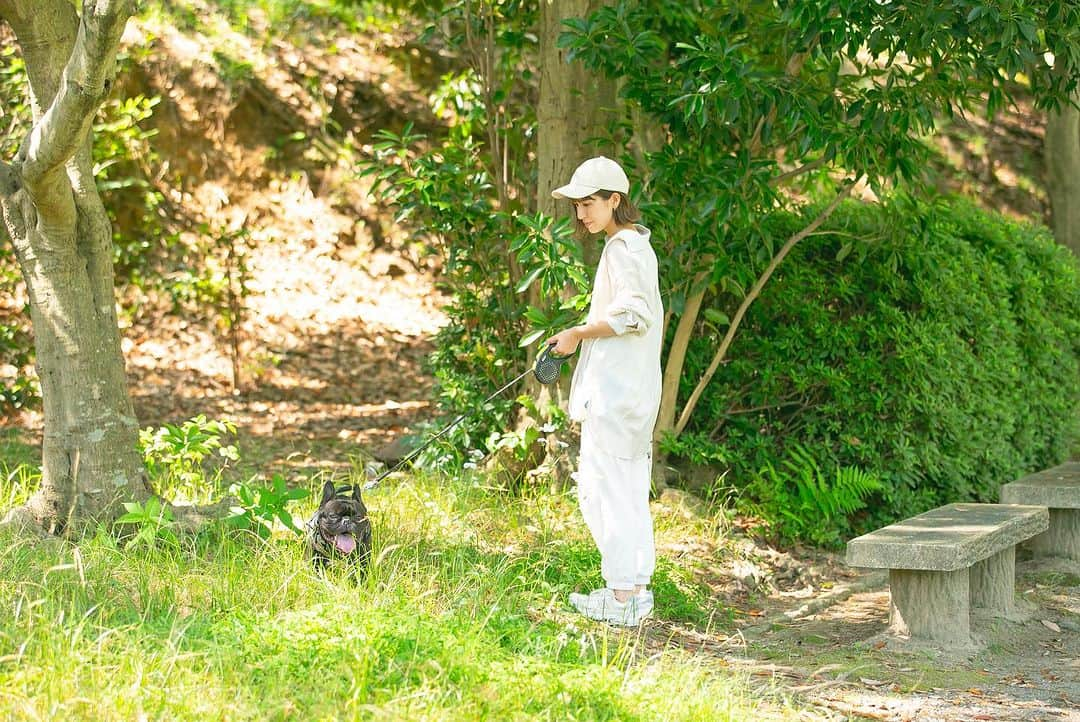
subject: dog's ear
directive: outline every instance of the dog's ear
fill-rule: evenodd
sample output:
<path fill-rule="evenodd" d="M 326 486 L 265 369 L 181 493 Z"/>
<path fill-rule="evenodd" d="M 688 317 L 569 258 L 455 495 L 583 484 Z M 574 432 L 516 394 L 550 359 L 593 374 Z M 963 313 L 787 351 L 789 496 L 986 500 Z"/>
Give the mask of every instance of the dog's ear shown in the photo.
<path fill-rule="evenodd" d="M 335 494 L 335 487 L 332 481 L 326 481 L 322 491 L 322 498 L 320 506 L 324 505 L 334 498 Z"/>
<path fill-rule="evenodd" d="M 352 487 L 352 494 L 353 498 L 357 501 L 361 501 L 361 486 L 355 483 Z"/>

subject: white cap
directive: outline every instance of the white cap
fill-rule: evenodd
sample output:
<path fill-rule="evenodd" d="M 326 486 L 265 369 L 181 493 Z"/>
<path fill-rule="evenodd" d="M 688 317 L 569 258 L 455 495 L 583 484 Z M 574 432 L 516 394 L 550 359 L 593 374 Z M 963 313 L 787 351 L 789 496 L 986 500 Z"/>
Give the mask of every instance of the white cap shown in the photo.
<path fill-rule="evenodd" d="M 617 192 L 625 194 L 629 192 L 629 181 L 625 173 L 618 163 L 604 156 L 597 156 L 584 162 L 575 170 L 569 183 L 552 191 L 552 197 L 560 199 L 578 199 L 585 198 L 601 190 Z"/>

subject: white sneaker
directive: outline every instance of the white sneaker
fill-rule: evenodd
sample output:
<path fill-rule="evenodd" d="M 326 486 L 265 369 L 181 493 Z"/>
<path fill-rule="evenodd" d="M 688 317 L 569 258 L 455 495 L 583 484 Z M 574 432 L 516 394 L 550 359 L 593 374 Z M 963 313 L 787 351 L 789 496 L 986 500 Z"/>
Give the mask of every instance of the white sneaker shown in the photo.
<path fill-rule="evenodd" d="M 569 597 L 570 602 L 578 612 L 591 619 L 621 626 L 636 626 L 653 611 L 653 596 L 651 591 L 644 590 L 634 595 L 624 603 L 617 600 L 612 589 L 603 588 L 594 591 L 587 595 L 572 593 Z"/>

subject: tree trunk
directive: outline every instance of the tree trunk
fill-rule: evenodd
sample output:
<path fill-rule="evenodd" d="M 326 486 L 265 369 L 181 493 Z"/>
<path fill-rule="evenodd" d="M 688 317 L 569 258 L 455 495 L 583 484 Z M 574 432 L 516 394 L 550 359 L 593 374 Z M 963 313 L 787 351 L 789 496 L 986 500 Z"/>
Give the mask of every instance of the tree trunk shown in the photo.
<path fill-rule="evenodd" d="M 568 182 L 575 168 L 583 161 L 598 154 L 614 156 L 614 149 L 610 144 L 594 145 L 589 140 L 605 136 L 606 125 L 614 116 L 616 105 L 616 82 L 592 72 L 579 63 L 568 62 L 565 50 L 557 47 L 557 41 L 564 28 L 562 21 L 572 18 L 584 18 L 610 2 L 599 0 L 541 0 L 539 28 L 539 85 L 537 157 L 537 210 L 552 217 L 568 214 L 571 210 L 565 201 L 560 202 L 551 197 L 551 190 Z M 569 459 L 558 440 L 549 435 L 547 441 L 547 454 L 542 466 L 552 472 L 557 484 L 564 482 L 570 471 Z M 552 387 L 542 387 L 530 376 L 528 381 L 541 409 L 553 400 L 565 408 L 569 382 L 565 378 Z M 583 255 L 590 269 L 598 263 L 600 247 L 597 243 L 585 241 Z M 535 286 L 529 290 L 528 303 L 538 306 L 541 301 Z M 534 422 L 523 416 L 518 427 Z"/>
<path fill-rule="evenodd" d="M 564 29 L 562 21 L 573 18 L 583 18 L 610 3 L 598 0 L 542 0 L 540 18 L 540 98 L 538 108 L 537 210 L 554 217 L 570 212 L 564 200 L 561 204 L 550 196 L 553 189 L 568 182 L 573 171 L 584 160 L 599 154 L 613 156 L 615 150 L 608 142 L 598 146 L 588 141 L 605 136 L 606 124 L 616 116 L 616 81 L 594 74 L 580 63 L 567 61 L 566 51 L 557 46 L 557 39 Z M 586 244 L 586 262 L 593 266 L 598 261 L 599 249 L 593 244 Z"/>
<path fill-rule="evenodd" d="M 664 363 L 661 402 L 653 435 L 653 472 L 654 486 L 659 489 L 666 487 L 669 475 L 667 455 L 660 451 L 659 444 L 665 435 L 674 431 L 677 400 L 686 354 L 698 317 L 705 292 L 704 288 L 694 290 L 706 280 L 702 272 L 694 280 L 682 314 L 681 314 Z"/>
<path fill-rule="evenodd" d="M 1072 106 L 1063 106 L 1060 111 L 1048 114 L 1044 145 L 1046 168 L 1046 180 L 1052 215 L 1051 224 L 1056 240 L 1080 257 L 1080 110 Z M 1080 103 L 1080 91 L 1073 96 L 1074 102 Z"/>
<path fill-rule="evenodd" d="M 80 19 L 68 0 L 0 0 L 0 16 L 9 22 L 24 53 L 35 121 L 12 164 L 0 163 L 0 209 L 28 290 L 44 409 L 42 480 L 40 489 L 15 516 L 31 520 L 52 533 L 77 534 L 94 521 L 110 521 L 122 512 L 121 500 L 145 500 L 150 494 L 137 445 L 137 425 L 127 388 L 115 307 L 110 223 L 95 186 L 92 171 L 90 127 L 95 113 L 108 92 L 120 35 L 133 9 L 133 2 L 85 1 Z"/>

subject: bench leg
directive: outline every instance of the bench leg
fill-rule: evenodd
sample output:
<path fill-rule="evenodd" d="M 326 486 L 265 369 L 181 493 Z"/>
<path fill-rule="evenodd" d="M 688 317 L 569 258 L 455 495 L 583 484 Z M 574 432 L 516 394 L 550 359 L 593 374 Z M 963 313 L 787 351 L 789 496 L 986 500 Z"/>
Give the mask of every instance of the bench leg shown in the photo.
<path fill-rule="evenodd" d="M 909 636 L 914 640 L 920 640 L 943 644 L 961 644 L 965 646 L 971 644 L 969 608 L 970 571 L 966 569 L 950 572 L 891 569 L 890 574 L 890 629 L 892 633 Z"/>
<path fill-rule="evenodd" d="M 1028 546 L 1036 556 L 1055 556 L 1080 561 L 1080 509 L 1058 509 L 1050 508 L 1049 513 L 1049 527 L 1046 531 L 1030 540 Z"/>
<path fill-rule="evenodd" d="M 1014 611 L 1015 601 L 1015 547 L 1011 546 L 972 566 L 970 570 L 971 607 L 988 611 L 994 617 L 1011 617 Z"/>

